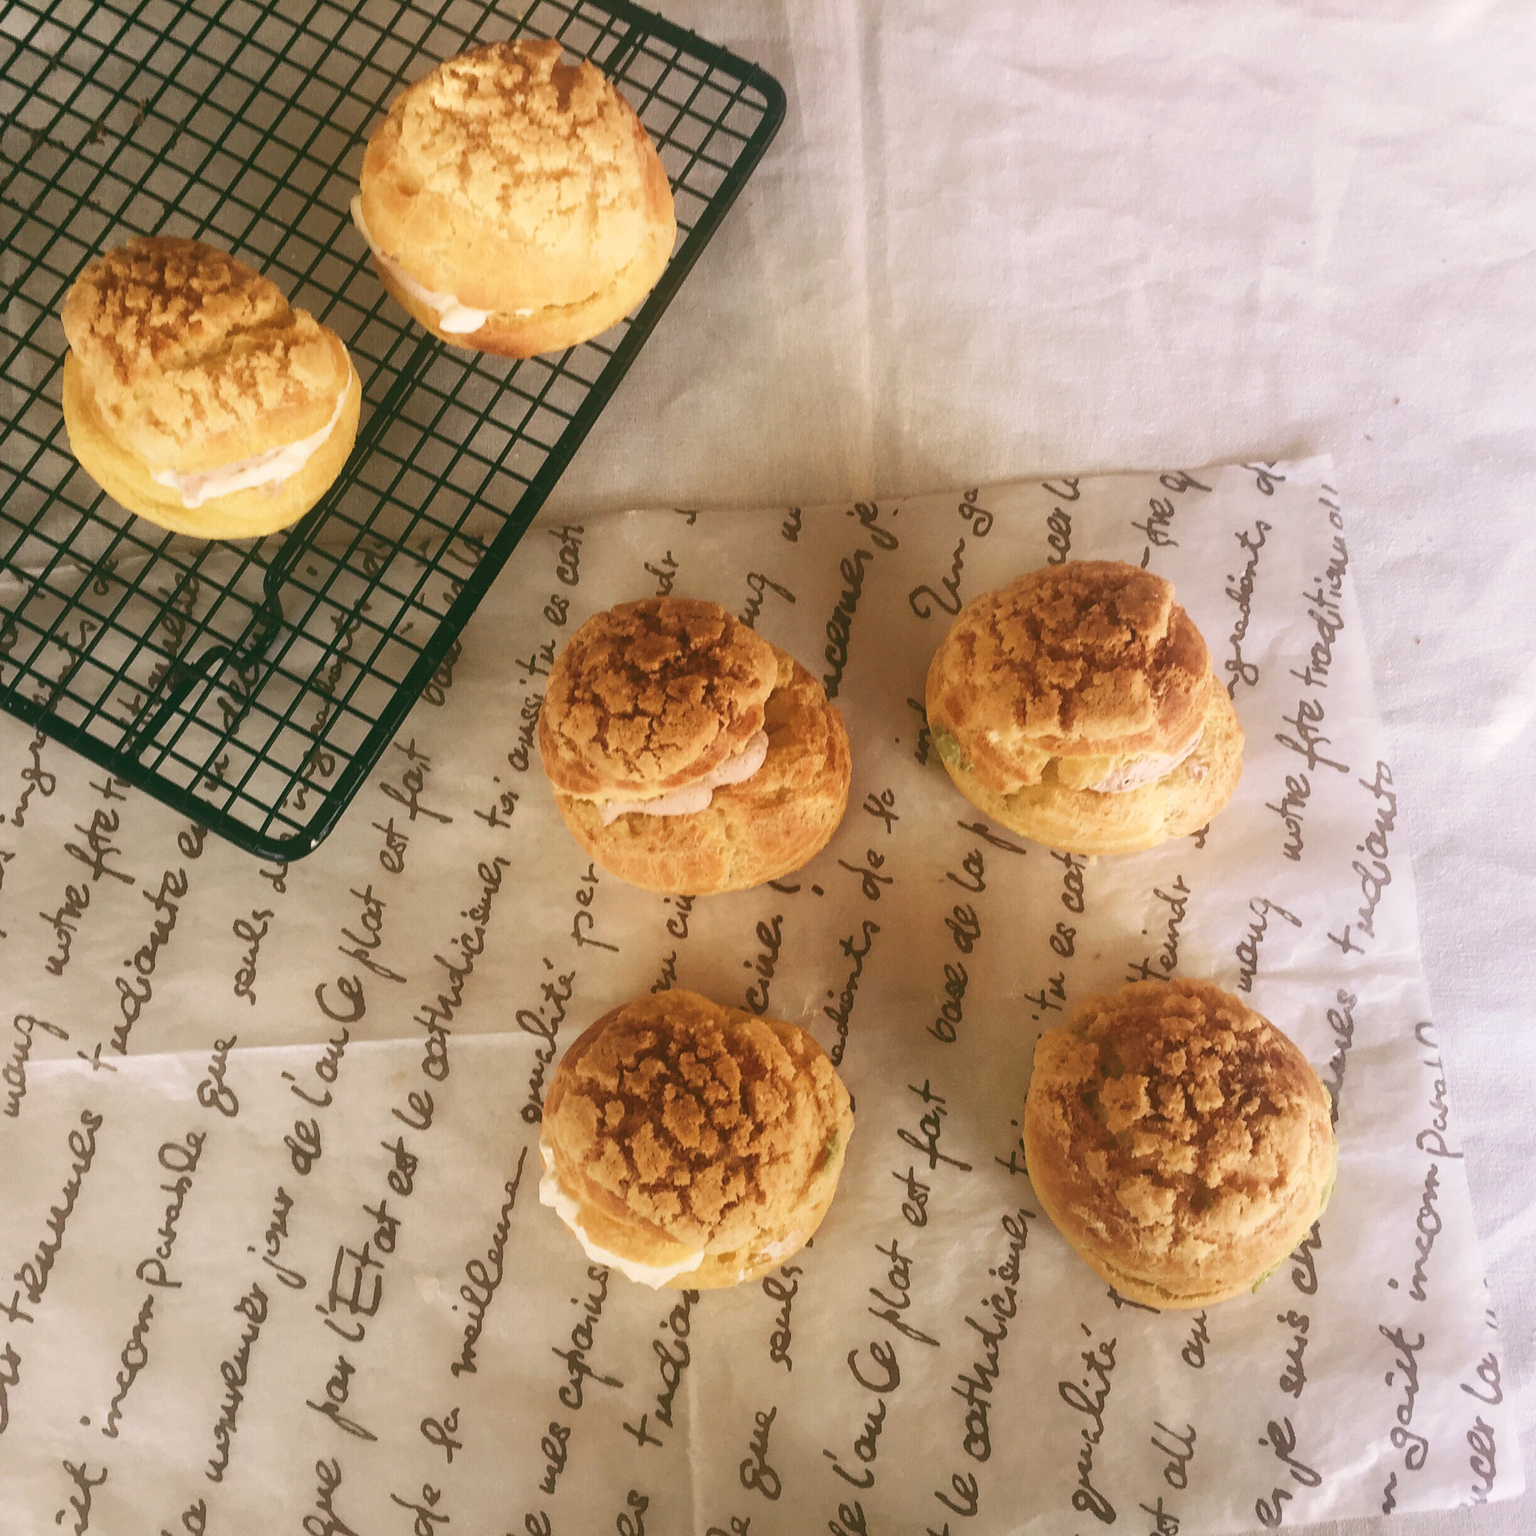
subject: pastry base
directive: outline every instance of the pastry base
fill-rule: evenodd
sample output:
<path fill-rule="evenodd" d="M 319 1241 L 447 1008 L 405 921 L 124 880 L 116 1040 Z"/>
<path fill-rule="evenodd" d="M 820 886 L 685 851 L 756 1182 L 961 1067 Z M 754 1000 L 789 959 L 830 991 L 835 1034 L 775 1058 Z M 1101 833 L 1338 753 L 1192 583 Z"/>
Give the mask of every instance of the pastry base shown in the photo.
<path fill-rule="evenodd" d="M 1071 788 L 1056 781 L 1048 768 L 1046 781 L 1001 796 L 990 790 L 967 768 L 943 759 L 946 770 L 963 795 L 991 820 L 1048 847 L 1081 855 L 1136 853 L 1198 830 L 1228 803 L 1241 776 L 1243 733 L 1225 689 L 1218 685 L 1212 689 L 1201 740 L 1192 755 L 1164 777 L 1138 789 L 1114 794 Z"/>
<path fill-rule="evenodd" d="M 111 436 L 94 405 L 79 362 L 71 351 L 64 360 L 63 413 L 71 449 L 84 470 L 105 492 L 126 509 L 172 532 L 209 540 L 229 540 L 266 536 L 299 521 L 321 498 L 341 472 L 354 445 L 360 416 L 362 382 L 352 366 L 345 404 L 333 430 L 298 473 L 281 482 L 275 495 L 258 486 L 207 500 L 196 508 L 186 508 L 178 491 L 155 482 L 147 465 Z"/>

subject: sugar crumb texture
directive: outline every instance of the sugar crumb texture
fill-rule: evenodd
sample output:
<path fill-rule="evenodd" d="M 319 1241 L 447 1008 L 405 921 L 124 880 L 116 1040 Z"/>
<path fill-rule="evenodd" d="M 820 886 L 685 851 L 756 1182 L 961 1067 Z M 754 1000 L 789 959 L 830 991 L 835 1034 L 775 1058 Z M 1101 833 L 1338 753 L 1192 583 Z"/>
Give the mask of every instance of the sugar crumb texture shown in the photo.
<path fill-rule="evenodd" d="M 935 657 L 928 686 L 930 717 L 957 738 L 982 771 L 992 762 L 1000 791 L 1017 787 L 1009 778 L 1038 783 L 1045 753 L 1147 751 L 1186 735 L 1204 713 L 1211 681 L 1209 653 L 1198 631 L 1175 601 L 1172 585 L 1157 575 L 1120 562 L 1084 561 L 1029 572 L 972 602 L 961 612 Z"/>
<path fill-rule="evenodd" d="M 472 203 L 534 242 L 560 249 L 580 230 L 591 240 L 601 224 L 606 241 L 638 250 L 645 233 L 641 177 L 631 113 L 605 76 L 588 61 L 563 66 L 559 42 L 540 39 L 484 45 L 448 60 L 400 97 L 400 175 L 418 181 L 420 189 Z"/>
<path fill-rule="evenodd" d="M 552 667 L 538 729 L 545 770 L 557 790 L 600 799 L 661 793 L 695 781 L 743 749 L 764 723 L 766 701 L 777 680 L 778 662 L 772 646 L 718 604 L 685 599 L 655 598 L 617 606 L 593 617 L 575 633 Z"/>
<path fill-rule="evenodd" d="M 608 1015 L 585 1048 L 568 1056 L 558 1070 L 550 1134 L 562 1173 L 570 1164 L 632 1213 L 686 1244 L 745 1245 L 790 1223 L 809 1183 L 824 1161 L 848 1109 L 848 1096 L 826 1056 L 804 1032 L 786 1024 L 723 1008 L 695 994 L 677 991 L 639 998 Z"/>
<path fill-rule="evenodd" d="M 326 424 L 351 373 L 341 341 L 305 311 L 293 309 L 275 285 L 226 252 L 200 242 L 172 237 L 140 237 L 93 260 L 69 291 L 62 314 L 66 337 L 83 370 L 96 408 L 111 434 L 154 467 L 207 468 L 244 455 L 230 441 L 277 431 L 276 443 L 297 439 Z"/>
<path fill-rule="evenodd" d="M 1286 1206 L 1300 1187 L 1311 1191 L 1320 1136 L 1328 1124 L 1327 1097 L 1296 1045 L 1239 1000 L 1207 982 L 1140 982 L 1086 1003 L 1073 1021 L 1042 1036 L 1035 1055 L 1036 1113 L 1070 1183 L 1084 1183 L 1100 1192 L 1093 1206 L 1108 1241 L 1128 1243 L 1147 1258 L 1177 1258 L 1197 1262 L 1241 1239 Z"/>

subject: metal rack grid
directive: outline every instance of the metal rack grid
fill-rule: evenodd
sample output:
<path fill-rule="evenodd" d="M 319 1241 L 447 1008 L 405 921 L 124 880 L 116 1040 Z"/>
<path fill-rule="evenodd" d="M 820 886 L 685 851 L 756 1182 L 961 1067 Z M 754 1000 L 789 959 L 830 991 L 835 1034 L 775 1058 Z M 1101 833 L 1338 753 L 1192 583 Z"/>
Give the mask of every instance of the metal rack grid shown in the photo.
<path fill-rule="evenodd" d="M 0 706 L 256 855 L 290 859 L 311 851 L 328 833 L 445 657 L 776 132 L 785 110 L 781 87 L 759 68 L 625 0 L 536 0 L 507 15 L 489 0 L 0 0 L 0 267 L 5 319 L 0 374 Z M 651 133 L 673 186 L 680 240 L 658 286 L 634 316 L 591 343 L 520 362 L 451 348 L 419 330 L 382 292 L 347 214 L 367 133 L 392 95 L 431 64 L 475 44 L 525 33 L 558 37 L 570 55 L 589 57 L 620 87 Z M 364 381 L 363 421 L 350 463 L 324 500 L 296 527 L 262 540 L 211 543 L 164 533 L 110 501 L 73 461 L 61 419 L 62 297 L 92 256 L 139 233 L 187 234 L 233 251 L 342 336 Z"/>

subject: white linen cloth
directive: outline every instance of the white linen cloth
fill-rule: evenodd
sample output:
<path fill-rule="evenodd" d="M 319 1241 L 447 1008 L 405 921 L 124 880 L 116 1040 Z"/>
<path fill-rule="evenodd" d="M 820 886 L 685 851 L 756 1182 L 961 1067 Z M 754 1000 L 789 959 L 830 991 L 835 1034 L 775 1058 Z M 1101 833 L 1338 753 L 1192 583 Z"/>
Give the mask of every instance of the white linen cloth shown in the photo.
<path fill-rule="evenodd" d="M 1535 1160 L 1532 912 L 1536 910 L 1536 662 L 1536 542 L 1529 511 L 1536 442 L 1536 193 L 1530 173 L 1536 19 L 1524 4 L 1250 4 L 1223 8 L 1135 3 L 764 4 L 759 0 L 666 0 L 669 15 L 758 59 L 785 82 L 791 111 L 778 141 L 556 493 L 555 511 L 663 503 L 729 506 L 825 501 L 1059 472 L 1331 452 L 1347 500 L 1360 605 L 1419 891 L 1423 952 L 1486 1262 L 1525 1445 L 1536 1443 L 1536 1204 L 1528 1171 Z M 1371 1523 L 1412 1536 L 1513 1535 L 1536 1525 L 1536 1496 L 1508 1506 Z"/>

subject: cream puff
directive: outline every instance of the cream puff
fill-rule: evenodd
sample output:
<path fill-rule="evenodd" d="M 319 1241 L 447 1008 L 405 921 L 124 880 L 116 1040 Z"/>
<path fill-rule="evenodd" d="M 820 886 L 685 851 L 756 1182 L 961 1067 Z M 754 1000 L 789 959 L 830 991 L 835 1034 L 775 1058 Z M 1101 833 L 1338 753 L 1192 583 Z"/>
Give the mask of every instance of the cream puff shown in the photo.
<path fill-rule="evenodd" d="M 456 345 L 518 358 L 569 347 L 605 331 L 633 309 L 658 281 L 672 252 L 677 227 L 670 186 L 654 145 L 631 107 L 592 63 L 565 64 L 557 40 L 525 39 L 476 47 L 441 64 L 398 96 L 367 145 L 352 214 L 385 288 L 423 327 Z"/>
<path fill-rule="evenodd" d="M 796 1025 L 720 1006 L 690 991 L 671 991 L 642 997 L 610 1011 L 579 1036 L 560 1061 L 544 1104 L 540 1144 L 544 1167 L 539 1196 L 577 1237 L 589 1259 L 654 1288 L 713 1289 L 753 1279 L 791 1258 L 814 1234 L 832 1203 L 853 1126 L 849 1095 L 820 1044 Z"/>
<path fill-rule="evenodd" d="M 1132 983 L 1084 1001 L 1062 1025 L 1043 1034 L 1037 1043 L 1023 1121 L 1027 1174 L 1046 1213 L 1085 1262 L 1123 1296 L 1156 1307 L 1204 1307 L 1252 1289 L 1281 1265 L 1322 1212 L 1333 1188 L 1336 1156 L 1328 1093 L 1294 1042 L 1238 998 L 1207 982 L 1178 979 Z"/>
<path fill-rule="evenodd" d="M 551 668 L 538 725 L 539 750 L 561 814 L 580 846 L 605 869 L 634 885 L 662 893 L 700 895 L 754 887 L 799 869 L 827 844 L 846 810 L 851 774 L 848 738 L 839 712 L 807 670 L 716 603 L 667 597 L 623 604 L 592 617 L 573 635 Z"/>
<path fill-rule="evenodd" d="M 229 254 L 201 242 L 171 237 L 140 237 L 92 262 L 68 291 L 62 314 L 69 351 L 64 364 L 63 413 L 71 448 L 85 471 L 123 507 L 169 530 L 206 539 L 235 539 L 267 535 L 290 525 L 311 509 L 340 474 L 356 438 L 362 387 L 342 339 L 303 310 L 294 310 L 277 287 Z"/>
<path fill-rule="evenodd" d="M 1085 855 L 1135 852 L 1200 829 L 1228 802 L 1240 778 L 1243 735 L 1227 693 L 1215 680 L 1206 644 L 1165 579 L 1119 562 L 1085 561 L 1037 569 L 965 606 L 936 652 L 927 675 L 926 711 L 934 742 L 947 771 L 966 798 L 996 822 L 1050 847 Z"/>

